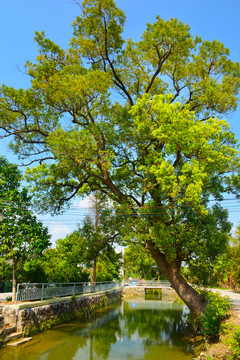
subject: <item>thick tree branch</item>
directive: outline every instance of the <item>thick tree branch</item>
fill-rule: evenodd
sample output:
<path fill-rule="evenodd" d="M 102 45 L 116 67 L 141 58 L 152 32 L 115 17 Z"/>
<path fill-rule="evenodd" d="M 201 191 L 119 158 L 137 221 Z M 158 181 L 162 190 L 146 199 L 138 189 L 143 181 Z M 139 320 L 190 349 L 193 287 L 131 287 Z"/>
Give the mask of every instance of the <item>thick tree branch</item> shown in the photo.
<path fill-rule="evenodd" d="M 162 57 L 160 53 L 158 48 L 156 44 L 155 48 L 158 55 L 159 60 L 158 62 L 158 66 L 149 83 L 145 92 L 145 93 L 149 93 L 156 77 L 157 77 L 161 70 L 164 63 L 170 55 L 172 51 L 172 45 L 170 48 Z"/>

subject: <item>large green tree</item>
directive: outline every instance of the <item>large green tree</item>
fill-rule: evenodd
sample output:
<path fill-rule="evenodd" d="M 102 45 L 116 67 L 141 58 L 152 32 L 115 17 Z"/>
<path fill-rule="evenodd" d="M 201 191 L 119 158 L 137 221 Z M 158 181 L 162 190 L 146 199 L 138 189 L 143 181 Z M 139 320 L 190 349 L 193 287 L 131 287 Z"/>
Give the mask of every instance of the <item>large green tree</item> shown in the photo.
<path fill-rule="evenodd" d="M 204 41 L 199 37 L 192 37 L 189 27 L 176 19 L 164 20 L 158 16 L 153 24 L 148 24 L 139 42 L 123 39 L 122 35 L 125 19 L 124 13 L 117 8 L 113 0 L 84 0 L 81 5 L 81 15 L 73 22 L 73 35 L 68 49 L 63 49 L 46 37 L 44 32 L 36 33 L 35 39 L 39 47 L 39 54 L 35 63 L 27 62 L 26 70 L 31 79 L 31 87 L 25 90 L 2 86 L 0 101 L 0 126 L 3 130 L 3 136 L 12 137 L 11 147 L 25 162 L 36 166 L 27 171 L 28 181 L 33 181 L 36 203 L 43 211 L 62 212 L 74 196 L 83 196 L 97 190 L 105 194 L 120 206 L 119 219 L 124 218 L 129 241 L 134 238 L 139 245 L 149 249 L 158 266 L 190 309 L 198 313 L 204 310 L 206 302 L 181 276 L 181 262 L 203 258 L 210 260 L 224 249 L 230 228 L 226 214 L 218 204 L 212 208 L 208 200 L 221 200 L 225 193 L 238 191 L 239 178 L 238 174 L 239 166 L 236 141 L 226 122 L 217 118 L 236 109 L 240 82 L 240 66 L 229 59 L 229 51 L 218 41 Z"/>
<path fill-rule="evenodd" d="M 16 293 L 16 281 L 19 270 L 28 259 L 40 257 L 43 250 L 47 248 L 50 244 L 48 231 L 32 212 L 31 205 L 31 199 L 26 188 L 21 187 L 20 181 L 21 175 L 17 167 L 7 161 L 4 157 L 0 157 L 0 212 L 4 214 L 4 218 L 2 222 L 0 222 L 0 247 L 1 257 L 0 262 L 10 261 L 12 268 L 12 283 L 13 299 L 15 299 Z"/>

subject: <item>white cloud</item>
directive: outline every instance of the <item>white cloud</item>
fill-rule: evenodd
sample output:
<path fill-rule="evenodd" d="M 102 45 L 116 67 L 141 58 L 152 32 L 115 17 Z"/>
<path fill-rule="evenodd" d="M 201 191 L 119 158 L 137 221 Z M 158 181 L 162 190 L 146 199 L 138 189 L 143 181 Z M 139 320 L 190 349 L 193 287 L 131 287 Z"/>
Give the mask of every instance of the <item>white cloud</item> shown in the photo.
<path fill-rule="evenodd" d="M 83 199 L 79 200 L 75 200 L 73 201 L 72 206 L 77 208 L 80 209 L 89 209 L 92 205 L 92 196 L 90 195 L 88 196 Z"/>
<path fill-rule="evenodd" d="M 84 198 L 85 199 L 78 200 L 74 200 L 71 206 L 80 209 L 84 209 L 87 211 L 85 212 L 90 211 L 94 204 L 94 195 L 89 195 Z M 113 201 L 110 199 L 108 199 L 108 206 L 111 207 L 113 206 Z"/>
<path fill-rule="evenodd" d="M 72 231 L 68 226 L 62 223 L 58 222 L 51 222 L 49 226 L 49 230 L 52 236 L 51 239 L 51 241 L 53 245 L 55 248 L 56 240 L 60 238 L 64 238 L 67 234 L 71 233 Z"/>

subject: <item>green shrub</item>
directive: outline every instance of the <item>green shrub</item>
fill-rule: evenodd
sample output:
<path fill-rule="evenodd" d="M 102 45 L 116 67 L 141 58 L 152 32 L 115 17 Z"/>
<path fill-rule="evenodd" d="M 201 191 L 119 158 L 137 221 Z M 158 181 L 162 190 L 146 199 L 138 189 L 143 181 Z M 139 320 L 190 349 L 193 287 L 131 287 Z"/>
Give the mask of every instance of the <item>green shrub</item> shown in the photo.
<path fill-rule="evenodd" d="M 205 311 L 202 316 L 201 314 L 199 321 L 200 321 L 200 326 L 202 334 L 206 336 L 210 336 L 217 335 L 219 331 L 220 322 L 227 317 L 229 313 L 230 305 L 229 298 L 227 297 L 222 297 L 221 295 L 208 292 L 206 296 L 208 303 L 206 307 Z"/>
<path fill-rule="evenodd" d="M 240 326 L 236 326 L 236 327 L 232 335 L 228 341 L 228 344 L 230 348 L 232 354 L 231 359 L 240 359 Z"/>

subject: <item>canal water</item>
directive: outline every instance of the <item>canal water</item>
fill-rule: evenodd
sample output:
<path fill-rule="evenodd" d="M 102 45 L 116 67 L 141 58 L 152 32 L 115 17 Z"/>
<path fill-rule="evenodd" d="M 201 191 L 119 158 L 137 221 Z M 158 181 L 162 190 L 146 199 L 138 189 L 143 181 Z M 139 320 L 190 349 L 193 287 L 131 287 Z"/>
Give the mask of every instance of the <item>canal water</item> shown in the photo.
<path fill-rule="evenodd" d="M 157 300 L 145 300 L 136 298 L 132 300 L 123 300 L 122 303 L 102 310 L 91 321 L 84 323 L 77 321 L 67 324 L 61 325 L 34 336 L 32 341 L 17 348 L 6 348 L 0 349 L 0 359 L 3 360 L 162 360 L 191 360 L 194 356 L 189 340 L 184 335 L 186 307 L 180 303 L 164 302 Z"/>

